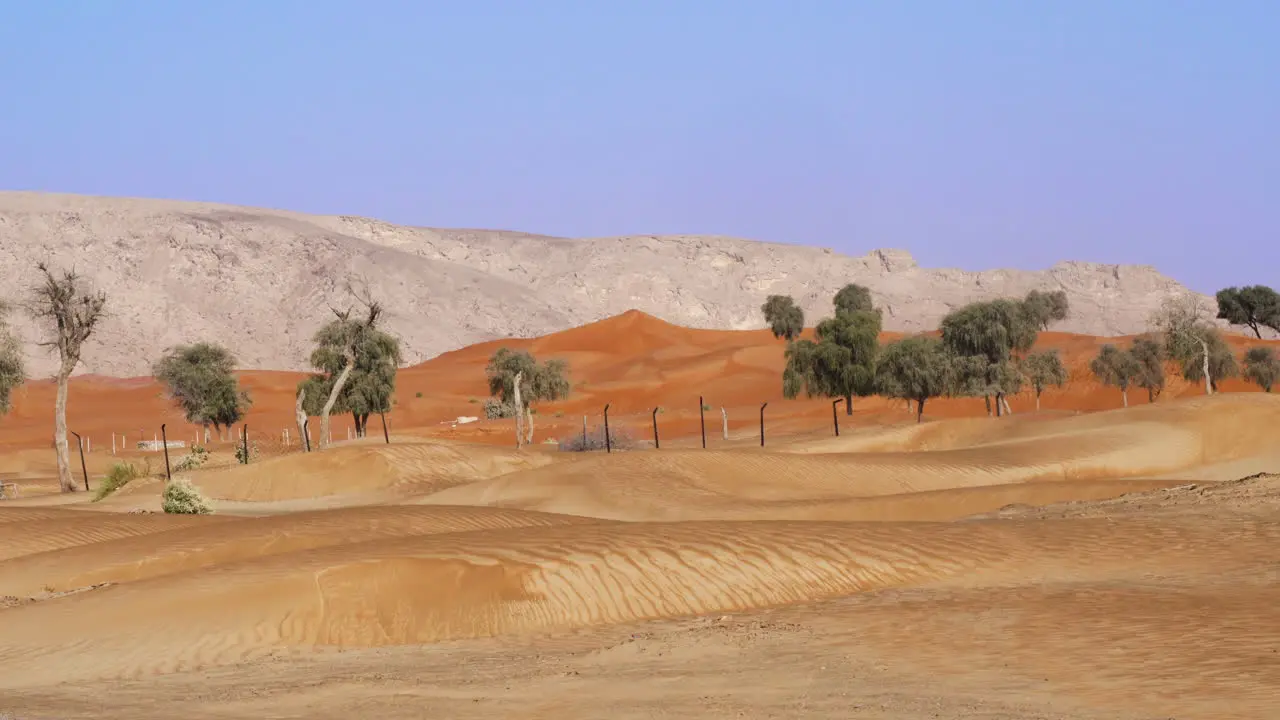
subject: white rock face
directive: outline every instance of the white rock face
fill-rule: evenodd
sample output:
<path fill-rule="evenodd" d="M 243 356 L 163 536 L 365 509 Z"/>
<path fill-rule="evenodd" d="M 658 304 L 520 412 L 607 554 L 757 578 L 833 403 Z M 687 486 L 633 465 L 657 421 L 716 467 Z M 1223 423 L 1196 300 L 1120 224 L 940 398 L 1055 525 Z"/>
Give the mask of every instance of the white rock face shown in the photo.
<path fill-rule="evenodd" d="M 329 309 L 350 304 L 342 288 L 348 276 L 363 276 L 388 309 L 387 327 L 401 338 L 406 361 L 414 364 L 446 351 L 499 337 L 540 335 L 637 309 L 677 324 L 701 328 L 744 329 L 764 327 L 759 308 L 768 294 L 791 294 L 803 308 L 809 325 L 829 312 L 832 294 L 849 281 L 866 285 L 885 312 L 886 330 L 931 330 L 949 310 L 975 300 L 1024 294 L 1031 289 L 1066 290 L 1073 316 L 1055 329 L 1102 335 L 1139 333 L 1164 298 L 1189 291 L 1151 267 L 1062 262 L 1045 271 L 993 270 L 981 272 L 920 268 L 906 250 L 882 249 L 854 258 L 821 248 L 757 242 L 720 236 L 644 236 L 568 239 L 501 231 L 405 227 L 365 218 L 305 214 L 213 204 L 0 191 L 0 299 L 21 303 L 36 279 L 34 264 L 41 259 L 76 269 L 109 295 L 109 316 L 85 350 L 80 371 L 121 376 L 145 374 L 167 346 L 199 340 L 220 341 L 235 352 L 244 368 L 305 369 L 312 332 L 333 316 Z M 33 376 L 49 375 L 55 364 L 46 351 L 35 346 L 41 332 L 18 311 L 11 318 L 24 340 Z"/>

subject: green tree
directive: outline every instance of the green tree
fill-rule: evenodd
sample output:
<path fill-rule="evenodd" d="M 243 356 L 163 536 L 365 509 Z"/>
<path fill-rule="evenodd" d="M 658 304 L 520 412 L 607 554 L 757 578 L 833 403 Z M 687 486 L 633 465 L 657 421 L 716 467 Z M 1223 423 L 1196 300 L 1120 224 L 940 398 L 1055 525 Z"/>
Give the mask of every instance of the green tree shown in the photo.
<path fill-rule="evenodd" d="M 1216 297 L 1218 307 L 1217 318 L 1226 320 L 1233 325 L 1247 326 L 1252 329 L 1257 337 L 1261 338 L 1260 326 L 1265 326 L 1280 333 L 1280 293 L 1267 286 L 1255 285 L 1243 287 L 1229 287 L 1217 292 Z"/>
<path fill-rule="evenodd" d="M 1273 387 L 1280 379 L 1280 359 L 1272 347 L 1252 347 L 1244 354 L 1244 367 L 1243 376 L 1248 380 L 1260 386 L 1265 392 L 1270 393 Z"/>
<path fill-rule="evenodd" d="M 0 301 L 0 415 L 7 414 L 11 408 L 11 399 L 12 391 L 22 384 L 26 378 L 25 367 L 21 347 L 16 337 L 11 333 L 6 320 L 8 306 Z"/>
<path fill-rule="evenodd" d="M 881 315 L 878 309 L 850 309 L 863 306 L 849 299 L 862 296 L 849 289 L 860 287 L 851 285 L 840 291 L 845 294 L 844 300 L 835 302 L 836 312 L 833 317 L 823 319 L 815 328 L 816 341 L 802 340 L 789 343 L 786 353 L 786 364 L 783 375 L 783 395 L 792 400 L 803 390 L 809 397 L 845 398 L 846 414 L 852 415 L 852 400 L 854 396 L 865 397 L 876 391 L 876 359 L 879 349 L 878 337 L 881 330 Z"/>
<path fill-rule="evenodd" d="M 1103 384 L 1119 388 L 1122 393 L 1123 406 L 1128 408 L 1127 395 L 1127 390 L 1130 385 L 1141 373 L 1141 367 L 1132 354 L 1111 344 L 1105 344 L 1100 349 L 1097 355 L 1090 363 L 1090 370 Z"/>
<path fill-rule="evenodd" d="M 1219 384 L 1221 380 L 1239 376 L 1240 369 L 1234 354 L 1221 332 L 1216 328 L 1209 328 L 1204 335 L 1208 346 L 1208 363 L 1209 373 L 1208 378 L 1212 392 L 1219 392 Z M 1182 362 L 1182 374 L 1185 379 L 1192 382 L 1200 382 L 1206 379 L 1203 362 Z"/>
<path fill-rule="evenodd" d="M 153 375 L 164 385 L 169 396 L 184 412 L 187 421 L 201 426 L 204 430 L 205 443 L 209 441 L 209 425 L 213 426 L 223 438 L 223 431 L 241 420 L 245 410 L 251 403 L 248 393 L 240 390 L 235 373 L 236 359 L 228 350 L 216 344 L 201 342 L 169 349 L 153 366 Z"/>
<path fill-rule="evenodd" d="M 503 347 L 492 355 L 486 370 L 490 395 L 516 409 L 516 430 L 517 448 L 533 442 L 534 431 L 532 405 L 539 401 L 552 401 L 568 398 L 570 390 L 568 365 L 564 360 L 552 359 L 540 364 L 530 352 Z"/>
<path fill-rule="evenodd" d="M 59 364 L 56 374 L 57 391 L 55 402 L 55 449 L 61 492 L 76 492 L 78 488 L 71 473 L 66 417 L 69 377 L 81 360 L 83 345 L 93 333 L 104 316 L 107 300 L 105 293 L 92 291 L 82 277 L 74 270 L 55 273 L 45 262 L 39 262 L 37 268 L 43 277 L 32 290 L 32 298 L 28 309 L 33 318 L 45 327 L 48 335 L 39 345 L 58 352 Z"/>
<path fill-rule="evenodd" d="M 307 378 L 299 384 L 299 390 L 305 390 L 303 408 L 308 416 L 322 415 L 324 402 L 331 396 L 334 384 L 347 366 L 347 348 L 351 348 L 353 361 L 347 378 L 331 408 L 331 412 L 352 414 L 357 437 L 365 437 L 369 415 L 390 412 L 398 366 L 403 362 L 399 339 L 377 328 L 367 329 L 356 337 L 353 346 L 346 345 L 348 328 L 341 327 L 342 320 L 336 320 L 316 334 L 318 343 L 309 360 L 320 373 Z"/>
<path fill-rule="evenodd" d="M 1222 352 L 1225 343 L 1217 329 L 1211 323 L 1208 309 L 1198 296 L 1186 294 L 1181 296 L 1169 298 L 1151 318 L 1151 323 L 1161 335 L 1166 356 L 1180 365 L 1184 378 L 1194 381 L 1204 381 L 1205 394 L 1213 394 L 1217 386 L 1217 371 L 1234 372 L 1235 362 L 1228 349 L 1225 360 Z"/>
<path fill-rule="evenodd" d="M 1031 290 L 1024 299 L 1024 307 L 1031 321 L 1041 330 L 1047 330 L 1052 323 L 1065 320 L 1069 313 L 1069 303 L 1065 291 L 1055 291 L 1047 292 L 1036 290 Z"/>
<path fill-rule="evenodd" d="M 1135 339 L 1129 351 L 1137 363 L 1140 369 L 1138 376 L 1134 380 L 1134 384 L 1147 390 L 1149 402 L 1154 402 L 1164 389 L 1166 381 L 1165 375 L 1163 350 L 1159 342 L 1151 337 L 1140 337 Z"/>
<path fill-rule="evenodd" d="M 1057 350 L 1051 349 L 1045 351 L 1030 353 L 1023 362 L 1023 368 L 1025 375 L 1035 392 L 1036 404 L 1036 411 L 1040 410 L 1042 392 L 1049 387 L 1063 387 L 1068 379 L 1068 373 Z"/>
<path fill-rule="evenodd" d="M 363 312 L 357 314 L 354 307 L 349 307 L 345 310 L 332 309 L 336 319 L 318 329 L 313 339 L 317 346 L 310 358 L 312 366 L 327 373 L 331 380 L 328 384 L 328 393 L 319 413 L 321 420 L 319 443 L 321 449 L 327 448 L 330 440 L 330 415 L 338 404 L 350 378 L 356 368 L 359 350 L 366 345 L 370 336 L 376 331 L 383 314 L 383 305 L 373 299 L 366 285 L 358 290 L 348 281 L 347 290 L 361 307 Z"/>
<path fill-rule="evenodd" d="M 1033 293 L 1022 300 L 1006 298 L 974 303 L 953 311 L 943 318 L 941 325 L 942 340 L 952 354 L 959 358 L 972 358 L 957 365 L 968 375 L 957 381 L 967 392 L 985 397 L 990 412 L 990 398 L 996 397 L 996 414 L 1009 409 L 1006 396 L 1019 392 L 1024 379 L 1018 362 L 1033 346 L 1040 329 L 1067 315 L 1065 293 Z"/>
<path fill-rule="evenodd" d="M 870 292 L 867 288 L 855 283 L 850 283 L 837 292 L 833 299 L 833 304 L 837 313 L 863 311 L 872 312 L 876 311 Z"/>
<path fill-rule="evenodd" d="M 954 369 L 950 356 L 942 342 L 937 338 L 926 336 L 912 336 L 889 344 L 882 349 L 877 364 L 877 381 L 880 392 L 888 397 L 916 401 L 917 421 L 921 423 L 926 402 L 930 399 L 948 394 L 954 389 L 953 375 Z"/>
<path fill-rule="evenodd" d="M 804 327 L 804 316 L 803 311 L 790 296 L 776 295 L 770 295 L 761 308 L 763 314 L 775 338 L 784 338 L 789 342 L 799 337 Z"/>

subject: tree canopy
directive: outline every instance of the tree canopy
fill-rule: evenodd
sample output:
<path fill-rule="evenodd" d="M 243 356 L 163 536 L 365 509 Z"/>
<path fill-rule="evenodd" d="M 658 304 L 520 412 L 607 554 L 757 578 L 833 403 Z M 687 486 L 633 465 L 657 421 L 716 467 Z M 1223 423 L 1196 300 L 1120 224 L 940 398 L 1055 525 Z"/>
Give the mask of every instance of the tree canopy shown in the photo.
<path fill-rule="evenodd" d="M 248 394 L 240 390 L 234 373 L 237 360 L 228 350 L 216 344 L 201 342 L 171 348 L 153 365 L 153 375 L 164 385 L 169 396 L 183 411 L 188 422 L 203 426 L 211 425 L 220 430 L 240 421 L 250 401 Z"/>
<path fill-rule="evenodd" d="M 926 336 L 912 336 L 889 344 L 883 348 L 877 362 L 877 381 L 880 392 L 888 397 L 916 401 L 917 423 L 922 420 L 925 403 L 930 399 L 951 393 L 954 389 L 954 368 L 950 356 L 942 342 L 937 338 Z"/>
<path fill-rule="evenodd" d="M 0 415 L 6 414 L 11 408 L 11 397 L 13 390 L 22 384 L 26 378 L 25 367 L 21 347 L 17 339 L 10 331 L 6 319 L 8 307 L 0 302 Z"/>
<path fill-rule="evenodd" d="M 1231 373 L 1235 365 L 1234 358 L 1229 356 L 1229 362 L 1223 359 L 1221 346 L 1215 350 L 1215 345 L 1224 345 L 1221 335 L 1210 321 L 1207 307 L 1197 296 L 1186 294 L 1181 296 L 1169 298 L 1151 318 L 1151 324 L 1160 332 L 1165 356 L 1178 363 L 1185 378 L 1196 381 L 1204 380 L 1206 394 L 1212 394 L 1216 388 L 1217 368 Z"/>
<path fill-rule="evenodd" d="M 852 414 L 852 397 L 873 395 L 876 389 L 875 363 L 879 348 L 878 338 L 881 328 L 881 313 L 876 309 L 850 309 L 860 306 L 862 296 L 859 286 L 850 285 L 839 292 L 846 294 L 843 301 L 835 302 L 836 312 L 833 317 L 823 319 L 815 328 L 816 341 L 802 340 L 789 343 L 786 353 L 786 364 L 783 375 L 783 390 L 785 398 L 794 398 L 802 391 L 811 397 L 845 398 L 846 414 Z"/>
<path fill-rule="evenodd" d="M 1209 328 L 1204 336 L 1209 349 L 1208 364 L 1209 373 L 1208 380 L 1213 392 L 1217 392 L 1221 380 L 1238 376 L 1240 369 L 1233 352 L 1220 331 L 1215 328 Z M 1200 382 L 1206 379 L 1203 362 L 1196 362 L 1193 358 L 1181 364 L 1183 378 L 1192 382 Z"/>
<path fill-rule="evenodd" d="M 849 283 L 839 290 L 833 298 L 833 303 L 836 313 L 861 311 L 874 312 L 875 308 L 870 292 L 867 288 L 855 283 Z"/>
<path fill-rule="evenodd" d="M 796 339 L 804 329 L 804 316 L 803 311 L 790 296 L 776 295 L 770 295 L 761 308 L 763 314 L 775 338 L 785 338 L 788 342 Z"/>
<path fill-rule="evenodd" d="M 1252 329 L 1257 337 L 1261 338 L 1260 327 L 1265 326 L 1280 333 L 1280 293 L 1267 286 L 1255 285 L 1242 287 L 1229 287 L 1217 292 L 1216 297 L 1218 307 L 1217 318 L 1226 320 L 1233 325 L 1247 326 Z"/>
<path fill-rule="evenodd" d="M 1022 364 L 1023 372 L 1035 391 L 1037 407 L 1039 410 L 1040 398 L 1045 389 L 1049 387 L 1062 387 L 1068 381 L 1068 373 L 1056 348 L 1029 354 Z"/>
<path fill-rule="evenodd" d="M 331 411 L 352 414 L 357 435 L 364 436 L 369 415 L 390 411 L 398 366 L 403 362 L 399 339 L 377 328 L 357 328 L 358 321 L 338 318 L 324 326 L 314 335 L 317 345 L 310 357 L 310 362 L 320 373 L 307 378 L 298 387 L 306 390 L 303 407 L 308 416 L 320 415 L 336 381 L 347 365 L 349 351 L 353 351 L 354 362 Z"/>
<path fill-rule="evenodd" d="M 1147 390 L 1149 402 L 1154 402 L 1164 389 L 1166 381 L 1165 375 L 1163 350 L 1159 342 L 1151 337 L 1145 336 L 1135 339 L 1129 351 L 1140 368 L 1138 375 L 1134 380 L 1134 384 Z"/>
<path fill-rule="evenodd" d="M 1280 382 L 1280 359 L 1272 347 L 1252 347 L 1245 353 L 1243 364 L 1244 368 L 1243 375 L 1246 379 L 1260 386 L 1265 392 L 1270 393 L 1274 385 Z"/>
<path fill-rule="evenodd" d="M 1105 344 L 1100 349 L 1097 355 L 1090 363 L 1090 370 L 1103 384 L 1119 388 L 1122 393 L 1123 404 L 1127 407 L 1127 389 L 1139 375 L 1142 369 L 1140 365 L 1130 352 L 1111 344 Z"/>
<path fill-rule="evenodd" d="M 552 401 L 567 398 L 570 392 L 568 363 L 559 359 L 552 359 L 540 364 L 530 352 L 502 347 L 492 355 L 486 370 L 490 395 L 515 410 L 517 447 L 533 441 L 533 403 L 540 401 Z"/>
<path fill-rule="evenodd" d="M 1051 293 L 1032 291 L 1022 300 L 1007 298 L 973 303 L 954 310 L 943 318 L 940 329 L 942 342 L 957 359 L 955 367 L 961 373 L 956 382 L 968 394 L 997 398 L 997 413 L 1006 396 L 1020 392 L 1024 377 L 1017 361 L 1033 347 L 1040 329 L 1067 317 L 1068 305 L 1065 293 L 1059 291 Z"/>

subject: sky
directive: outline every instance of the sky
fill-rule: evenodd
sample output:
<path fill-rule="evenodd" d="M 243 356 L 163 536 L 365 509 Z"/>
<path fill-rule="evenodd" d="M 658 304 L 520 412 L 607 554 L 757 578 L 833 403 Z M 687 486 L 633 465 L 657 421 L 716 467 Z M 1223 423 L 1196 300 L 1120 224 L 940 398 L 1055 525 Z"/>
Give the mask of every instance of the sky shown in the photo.
<path fill-rule="evenodd" d="M 828 247 L 856 255 L 878 248 L 907 248 L 924 267 L 1042 269 L 1060 260 L 1150 264 L 1201 292 L 1244 283 L 1280 284 L 1280 2 L 1273 0 L 858 1 L 752 0 L 325 1 L 0 0 L 0 189 L 200 200 L 331 214 L 363 215 L 410 225 L 507 229 L 566 236 L 703 233 Z"/>

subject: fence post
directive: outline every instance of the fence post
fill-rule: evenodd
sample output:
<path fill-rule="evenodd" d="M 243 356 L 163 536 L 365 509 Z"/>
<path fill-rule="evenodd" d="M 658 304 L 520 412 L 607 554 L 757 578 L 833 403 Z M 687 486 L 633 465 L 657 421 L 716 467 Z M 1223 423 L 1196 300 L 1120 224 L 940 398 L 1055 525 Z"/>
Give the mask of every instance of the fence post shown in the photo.
<path fill-rule="evenodd" d="M 166 424 L 162 424 L 161 429 L 161 436 L 163 440 L 163 447 L 165 460 L 166 478 L 166 484 L 171 482 L 171 475 L 170 462 L 167 444 Z"/>
<path fill-rule="evenodd" d="M 249 464 L 249 454 L 247 430 L 247 422 L 242 427 L 242 444 L 244 460 L 243 461 L 244 464 Z"/>
<path fill-rule="evenodd" d="M 311 448 L 309 428 L 309 417 L 304 420 L 302 428 L 303 438 L 303 442 L 306 452 L 311 452 Z"/>
<path fill-rule="evenodd" d="M 760 443 L 761 447 L 765 447 L 765 434 L 764 411 L 768 404 L 767 401 L 761 405 L 760 412 Z"/>
<path fill-rule="evenodd" d="M 606 443 L 606 452 L 611 454 L 611 442 L 608 423 L 608 411 L 611 404 L 606 404 L 603 411 L 604 419 L 604 427 Z"/>
<path fill-rule="evenodd" d="M 585 414 L 583 417 L 582 430 L 582 446 L 584 450 L 589 447 L 588 446 L 587 416 Z"/>
<path fill-rule="evenodd" d="M 84 478 L 85 491 L 89 492 L 89 481 L 84 456 L 84 442 L 80 435 L 73 431 L 69 431 L 77 437 L 79 453 L 81 461 Z"/>
<path fill-rule="evenodd" d="M 704 410 L 705 405 L 703 396 L 699 396 L 699 410 L 700 416 L 701 436 L 702 448 L 706 449 L 705 415 Z"/>
<path fill-rule="evenodd" d="M 835 436 L 839 438 L 840 433 L 838 420 L 837 407 L 845 399 L 841 398 L 836 398 L 832 403 L 833 420 Z"/>
<path fill-rule="evenodd" d="M 385 412 L 380 412 L 380 417 L 382 424 L 384 432 L 384 438 L 385 444 L 389 444 L 389 433 L 387 425 L 385 416 Z"/>
<path fill-rule="evenodd" d="M 656 416 L 658 412 L 659 408 L 655 407 L 652 412 L 652 418 L 655 449 L 659 449 L 660 447 L 658 426 L 656 420 Z"/>

